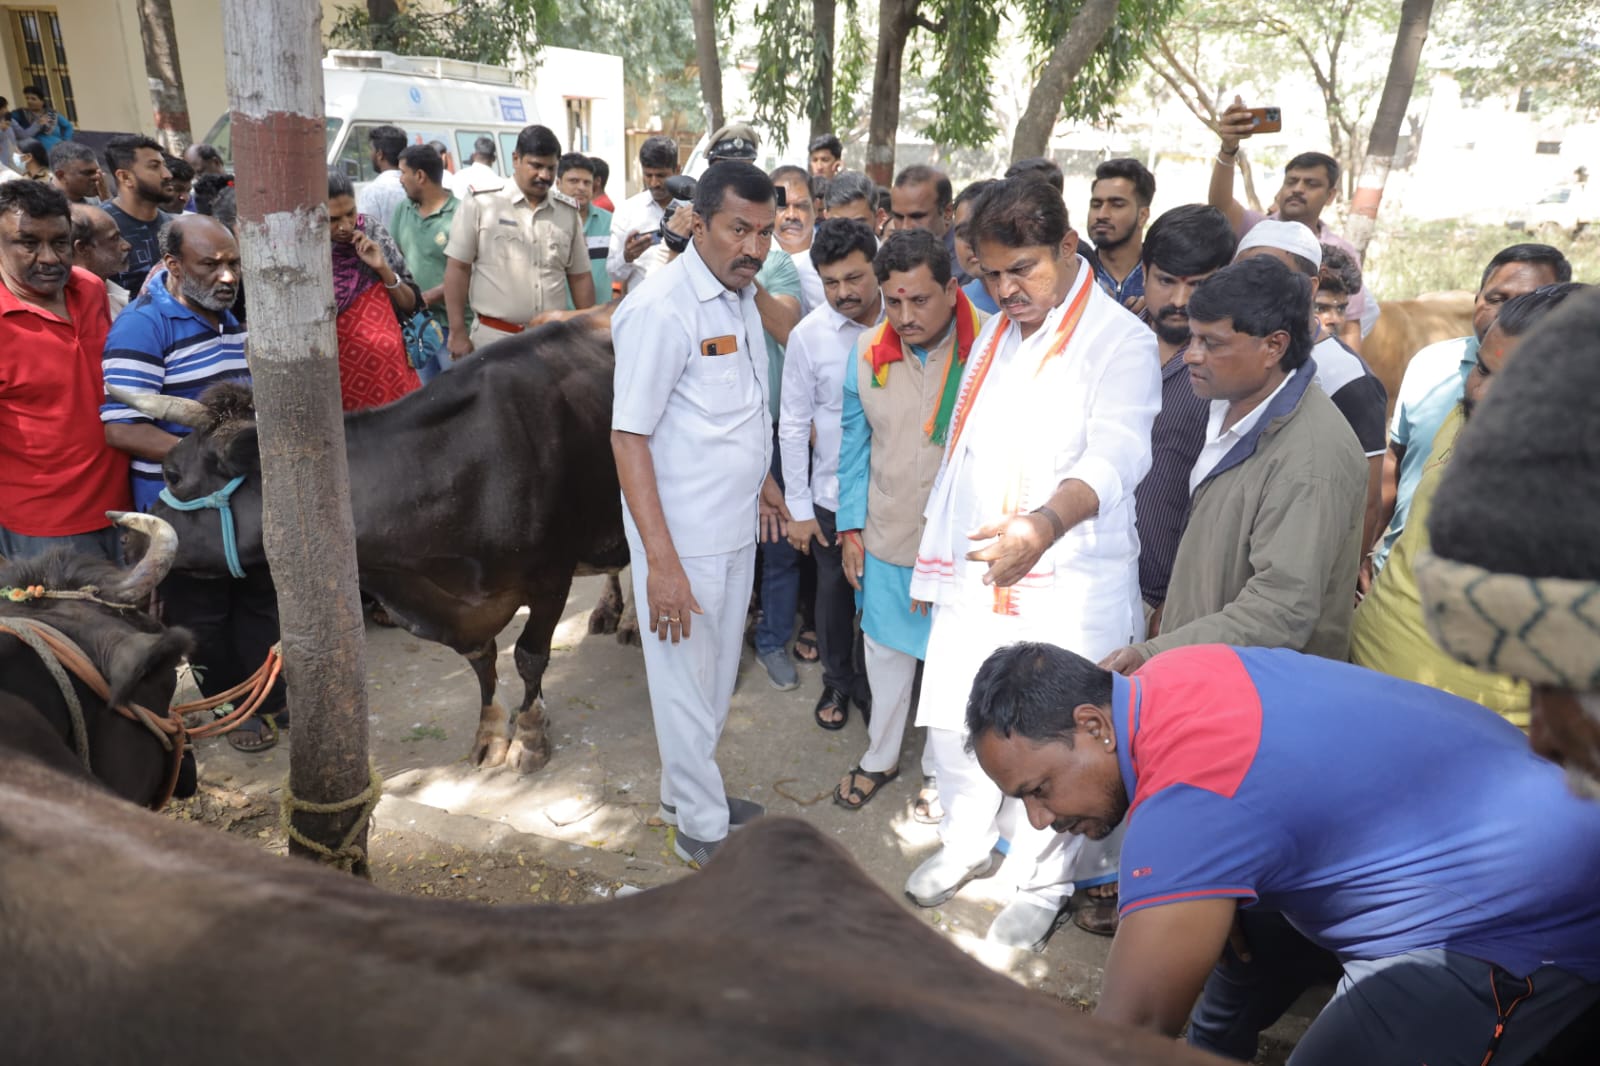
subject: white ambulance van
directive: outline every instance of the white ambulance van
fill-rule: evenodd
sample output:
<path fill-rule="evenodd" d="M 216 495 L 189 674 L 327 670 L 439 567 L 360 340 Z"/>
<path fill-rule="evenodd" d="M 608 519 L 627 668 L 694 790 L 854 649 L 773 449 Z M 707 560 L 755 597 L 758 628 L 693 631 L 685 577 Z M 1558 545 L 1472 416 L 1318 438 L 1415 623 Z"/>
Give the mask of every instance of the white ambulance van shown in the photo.
<path fill-rule="evenodd" d="M 367 135 L 376 126 L 390 124 L 405 130 L 412 144 L 444 142 L 457 169 L 469 164 L 477 138 L 489 136 L 497 143 L 496 170 L 508 178 L 517 135 L 529 123 L 548 125 L 561 141 L 562 149 L 604 158 L 613 170 L 613 186 L 620 190 L 626 173 L 623 107 L 623 67 L 621 57 L 548 46 L 539 53 L 537 67 L 526 76 L 509 68 L 436 57 L 399 56 L 388 52 L 331 50 L 323 60 L 328 165 L 342 167 L 359 186 L 375 178 Z M 232 166 L 229 117 L 225 112 L 206 137 Z"/>

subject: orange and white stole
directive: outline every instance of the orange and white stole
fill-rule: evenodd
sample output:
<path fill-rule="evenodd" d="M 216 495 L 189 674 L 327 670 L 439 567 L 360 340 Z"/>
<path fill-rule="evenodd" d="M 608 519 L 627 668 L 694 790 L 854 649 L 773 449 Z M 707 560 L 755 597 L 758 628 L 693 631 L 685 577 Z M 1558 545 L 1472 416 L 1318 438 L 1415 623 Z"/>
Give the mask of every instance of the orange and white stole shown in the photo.
<path fill-rule="evenodd" d="M 963 476 L 966 456 L 961 439 L 993 367 L 998 351 L 1012 323 L 1003 314 L 989 341 L 963 381 L 951 421 L 944 468 L 927 510 L 928 524 L 913 572 L 912 597 L 931 602 L 942 602 L 939 592 L 955 584 L 955 553 L 960 551 L 958 541 L 965 540 L 965 531 L 952 529 L 955 482 Z M 1030 376 L 1036 381 L 1068 346 L 1084 314 L 1094 281 L 1081 279 Z M 1023 431 L 1012 435 L 1008 481 L 1003 494 L 1003 513 L 1012 514 L 1022 507 L 1029 454 L 1038 451 Z M 1014 616 L 1018 611 L 1015 587 L 993 587 L 994 612 Z"/>

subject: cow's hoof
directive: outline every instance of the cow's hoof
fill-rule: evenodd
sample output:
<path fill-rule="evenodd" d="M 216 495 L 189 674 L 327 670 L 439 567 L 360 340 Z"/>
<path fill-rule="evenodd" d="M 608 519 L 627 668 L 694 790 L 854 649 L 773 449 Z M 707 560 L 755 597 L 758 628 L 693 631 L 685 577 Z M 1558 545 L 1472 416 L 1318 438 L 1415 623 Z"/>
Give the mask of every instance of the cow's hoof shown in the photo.
<path fill-rule="evenodd" d="M 485 769 L 497 768 L 502 765 L 506 760 L 510 744 L 503 732 L 481 727 L 475 738 L 471 758 L 473 766 Z"/>
<path fill-rule="evenodd" d="M 642 647 L 642 639 L 640 629 L 636 618 L 622 621 L 616 628 L 616 638 L 619 644 L 626 646 L 632 645 Z"/>
<path fill-rule="evenodd" d="M 551 746 L 542 713 L 529 711 L 519 714 L 507 755 L 507 762 L 516 772 L 524 774 L 535 772 L 543 768 L 548 764 L 551 754 Z"/>
<path fill-rule="evenodd" d="M 612 634 L 618 632 L 619 616 L 620 612 L 613 607 L 603 605 L 595 607 L 588 618 L 588 633 L 592 635 Z"/>

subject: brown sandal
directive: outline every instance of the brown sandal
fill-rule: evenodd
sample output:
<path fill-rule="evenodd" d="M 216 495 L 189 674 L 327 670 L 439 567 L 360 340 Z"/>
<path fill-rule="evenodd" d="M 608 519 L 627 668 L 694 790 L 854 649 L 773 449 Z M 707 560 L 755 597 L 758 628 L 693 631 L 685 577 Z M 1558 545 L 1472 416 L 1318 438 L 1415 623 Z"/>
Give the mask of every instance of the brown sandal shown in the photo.
<path fill-rule="evenodd" d="M 1096 885 L 1085 891 L 1085 899 L 1073 909 L 1072 920 L 1077 927 L 1092 934 L 1102 936 L 1115 936 L 1119 921 L 1117 882 L 1104 885 Z M 1092 888 L 1110 888 L 1109 895 L 1092 895 Z"/>

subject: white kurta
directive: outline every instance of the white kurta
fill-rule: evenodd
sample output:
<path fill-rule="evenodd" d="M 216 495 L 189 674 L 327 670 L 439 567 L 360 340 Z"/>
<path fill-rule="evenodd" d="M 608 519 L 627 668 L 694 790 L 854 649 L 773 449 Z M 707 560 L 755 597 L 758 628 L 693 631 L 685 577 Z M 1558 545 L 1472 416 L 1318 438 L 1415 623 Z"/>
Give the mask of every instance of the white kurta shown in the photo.
<path fill-rule="evenodd" d="M 1091 272 L 1083 265 L 1065 300 L 1027 340 L 1004 315 L 991 318 L 973 348 L 962 390 L 970 390 L 995 331 L 1005 331 L 959 435 L 952 441 L 926 509 L 928 523 L 919 548 L 911 595 L 935 604 L 917 725 L 961 731 L 972 680 L 989 653 L 1020 640 L 1046 640 L 1095 660 L 1143 635 L 1137 576 L 1139 544 L 1134 524 L 1133 491 L 1151 465 L 1150 427 L 1160 404 L 1160 369 L 1153 332 L 1094 285 Z M 982 581 L 988 564 L 966 560 L 966 553 L 981 545 L 966 535 L 1010 511 L 1026 512 L 1042 504 L 1068 479 L 1082 480 L 1098 494 L 1099 513 L 1066 532 L 1004 599 Z M 1061 320 L 1086 286 L 1089 290 L 1082 316 L 1065 349 L 1046 361 Z"/>

